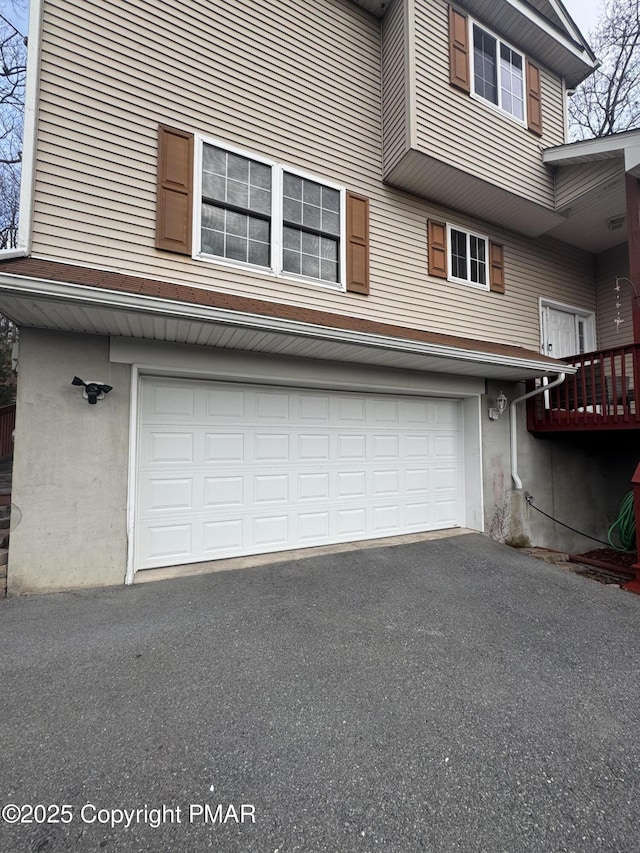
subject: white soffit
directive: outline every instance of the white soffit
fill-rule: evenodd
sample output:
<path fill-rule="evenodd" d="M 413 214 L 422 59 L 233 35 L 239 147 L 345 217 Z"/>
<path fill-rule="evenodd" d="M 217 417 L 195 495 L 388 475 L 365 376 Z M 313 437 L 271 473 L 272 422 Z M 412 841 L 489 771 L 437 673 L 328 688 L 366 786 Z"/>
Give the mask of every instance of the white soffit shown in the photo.
<path fill-rule="evenodd" d="M 564 217 L 555 211 L 468 173 L 416 149 L 408 152 L 384 178 L 385 182 L 409 192 L 429 199 L 450 208 L 531 237 L 540 236 L 564 221 Z"/>
<path fill-rule="evenodd" d="M 565 367 L 537 358 L 535 353 L 523 349 L 522 357 L 473 349 L 473 341 L 469 341 L 469 349 L 415 340 L 338 329 L 193 305 L 178 301 L 153 298 L 121 292 L 0 275 L 0 311 L 19 325 L 63 331 L 164 341 L 252 352 L 263 352 L 291 357 L 360 363 L 401 369 L 515 381 L 545 375 L 555 375 Z"/>

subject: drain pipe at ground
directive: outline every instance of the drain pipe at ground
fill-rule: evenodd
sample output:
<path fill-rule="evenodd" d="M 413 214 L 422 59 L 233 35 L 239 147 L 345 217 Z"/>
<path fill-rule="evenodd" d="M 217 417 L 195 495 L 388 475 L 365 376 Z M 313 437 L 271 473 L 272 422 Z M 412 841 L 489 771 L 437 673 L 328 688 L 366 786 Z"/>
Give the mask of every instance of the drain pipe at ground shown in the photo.
<path fill-rule="evenodd" d="M 521 490 L 523 485 L 518 473 L 517 429 L 516 416 L 516 404 L 543 393 L 563 383 L 566 377 L 566 373 L 562 373 L 552 382 L 541 386 L 513 400 L 510 405 L 510 444 L 511 466 L 511 475 L 516 489 Z"/>

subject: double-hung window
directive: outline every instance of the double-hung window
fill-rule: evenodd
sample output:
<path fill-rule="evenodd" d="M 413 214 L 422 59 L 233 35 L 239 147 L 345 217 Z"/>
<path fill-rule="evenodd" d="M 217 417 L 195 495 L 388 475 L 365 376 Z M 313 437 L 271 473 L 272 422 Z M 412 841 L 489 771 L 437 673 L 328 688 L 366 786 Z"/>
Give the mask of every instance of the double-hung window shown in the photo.
<path fill-rule="evenodd" d="M 270 266 L 272 206 L 272 166 L 205 143 L 203 147 L 202 167 L 201 250 L 204 254 L 264 267 Z"/>
<path fill-rule="evenodd" d="M 488 241 L 486 237 L 447 225 L 449 249 L 448 253 L 449 265 L 448 275 L 450 279 L 486 289 L 490 287 L 487 267 L 488 261 Z"/>
<path fill-rule="evenodd" d="M 297 173 L 277 163 L 264 160 L 208 142 L 202 142 L 202 152 L 199 256 L 268 270 L 276 275 L 304 279 L 335 287 L 343 286 L 344 252 L 344 190 Z"/>
<path fill-rule="evenodd" d="M 473 90 L 476 95 L 492 103 L 523 123 L 525 119 L 524 92 L 524 56 L 510 46 L 477 24 L 472 22 L 473 42 Z"/>

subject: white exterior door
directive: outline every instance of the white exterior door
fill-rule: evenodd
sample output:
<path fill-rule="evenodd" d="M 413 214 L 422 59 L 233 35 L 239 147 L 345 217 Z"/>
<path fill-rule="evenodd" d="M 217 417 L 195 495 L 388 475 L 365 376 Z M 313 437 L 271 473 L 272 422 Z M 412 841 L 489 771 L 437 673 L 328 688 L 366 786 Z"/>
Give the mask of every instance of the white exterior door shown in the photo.
<path fill-rule="evenodd" d="M 463 521 L 461 403 L 453 400 L 323 391 L 147 377 L 141 381 L 136 514 L 136 569 L 142 569 L 459 526 Z"/>
<path fill-rule="evenodd" d="M 593 315 L 586 312 L 582 312 L 548 304 L 544 304 L 542 316 L 543 334 L 543 354 L 559 359 L 590 351 L 594 348 L 594 326 Z"/>

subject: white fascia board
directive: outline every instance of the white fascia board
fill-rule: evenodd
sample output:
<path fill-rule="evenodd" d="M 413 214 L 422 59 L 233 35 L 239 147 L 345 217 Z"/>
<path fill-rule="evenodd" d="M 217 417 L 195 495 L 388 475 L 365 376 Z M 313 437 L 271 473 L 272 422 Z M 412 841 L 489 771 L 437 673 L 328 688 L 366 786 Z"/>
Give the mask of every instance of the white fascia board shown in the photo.
<path fill-rule="evenodd" d="M 640 130 L 591 139 L 578 141 L 546 149 L 542 153 L 543 163 L 550 165 L 562 165 L 567 161 L 578 159 L 583 159 L 587 161 L 592 158 L 601 159 L 626 154 L 626 150 L 633 150 L 640 147 Z"/>
<path fill-rule="evenodd" d="M 572 32 L 576 40 L 588 46 L 587 40 L 586 40 L 576 23 L 571 16 L 562 3 L 555 0 L 549 0 L 550 4 L 558 16 L 563 22 L 566 29 Z"/>
<path fill-rule="evenodd" d="M 18 248 L 25 254 L 29 253 L 31 244 L 36 152 L 39 80 L 42 30 L 43 0 L 30 0 L 25 95 L 25 109 L 23 123 L 23 139 L 18 234 Z"/>
<path fill-rule="evenodd" d="M 93 307 L 144 313 L 242 328 L 256 329 L 278 333 L 370 347 L 376 349 L 385 349 L 464 362 L 509 367 L 546 374 L 555 374 L 559 369 L 553 364 L 530 358 L 523 358 L 378 334 L 353 331 L 249 313 L 196 305 L 179 301 L 61 282 L 0 274 L 0 290 L 10 292 L 17 296 L 39 297 L 49 300 L 89 305 Z M 570 366 L 558 365 L 568 374 L 577 371 Z"/>

